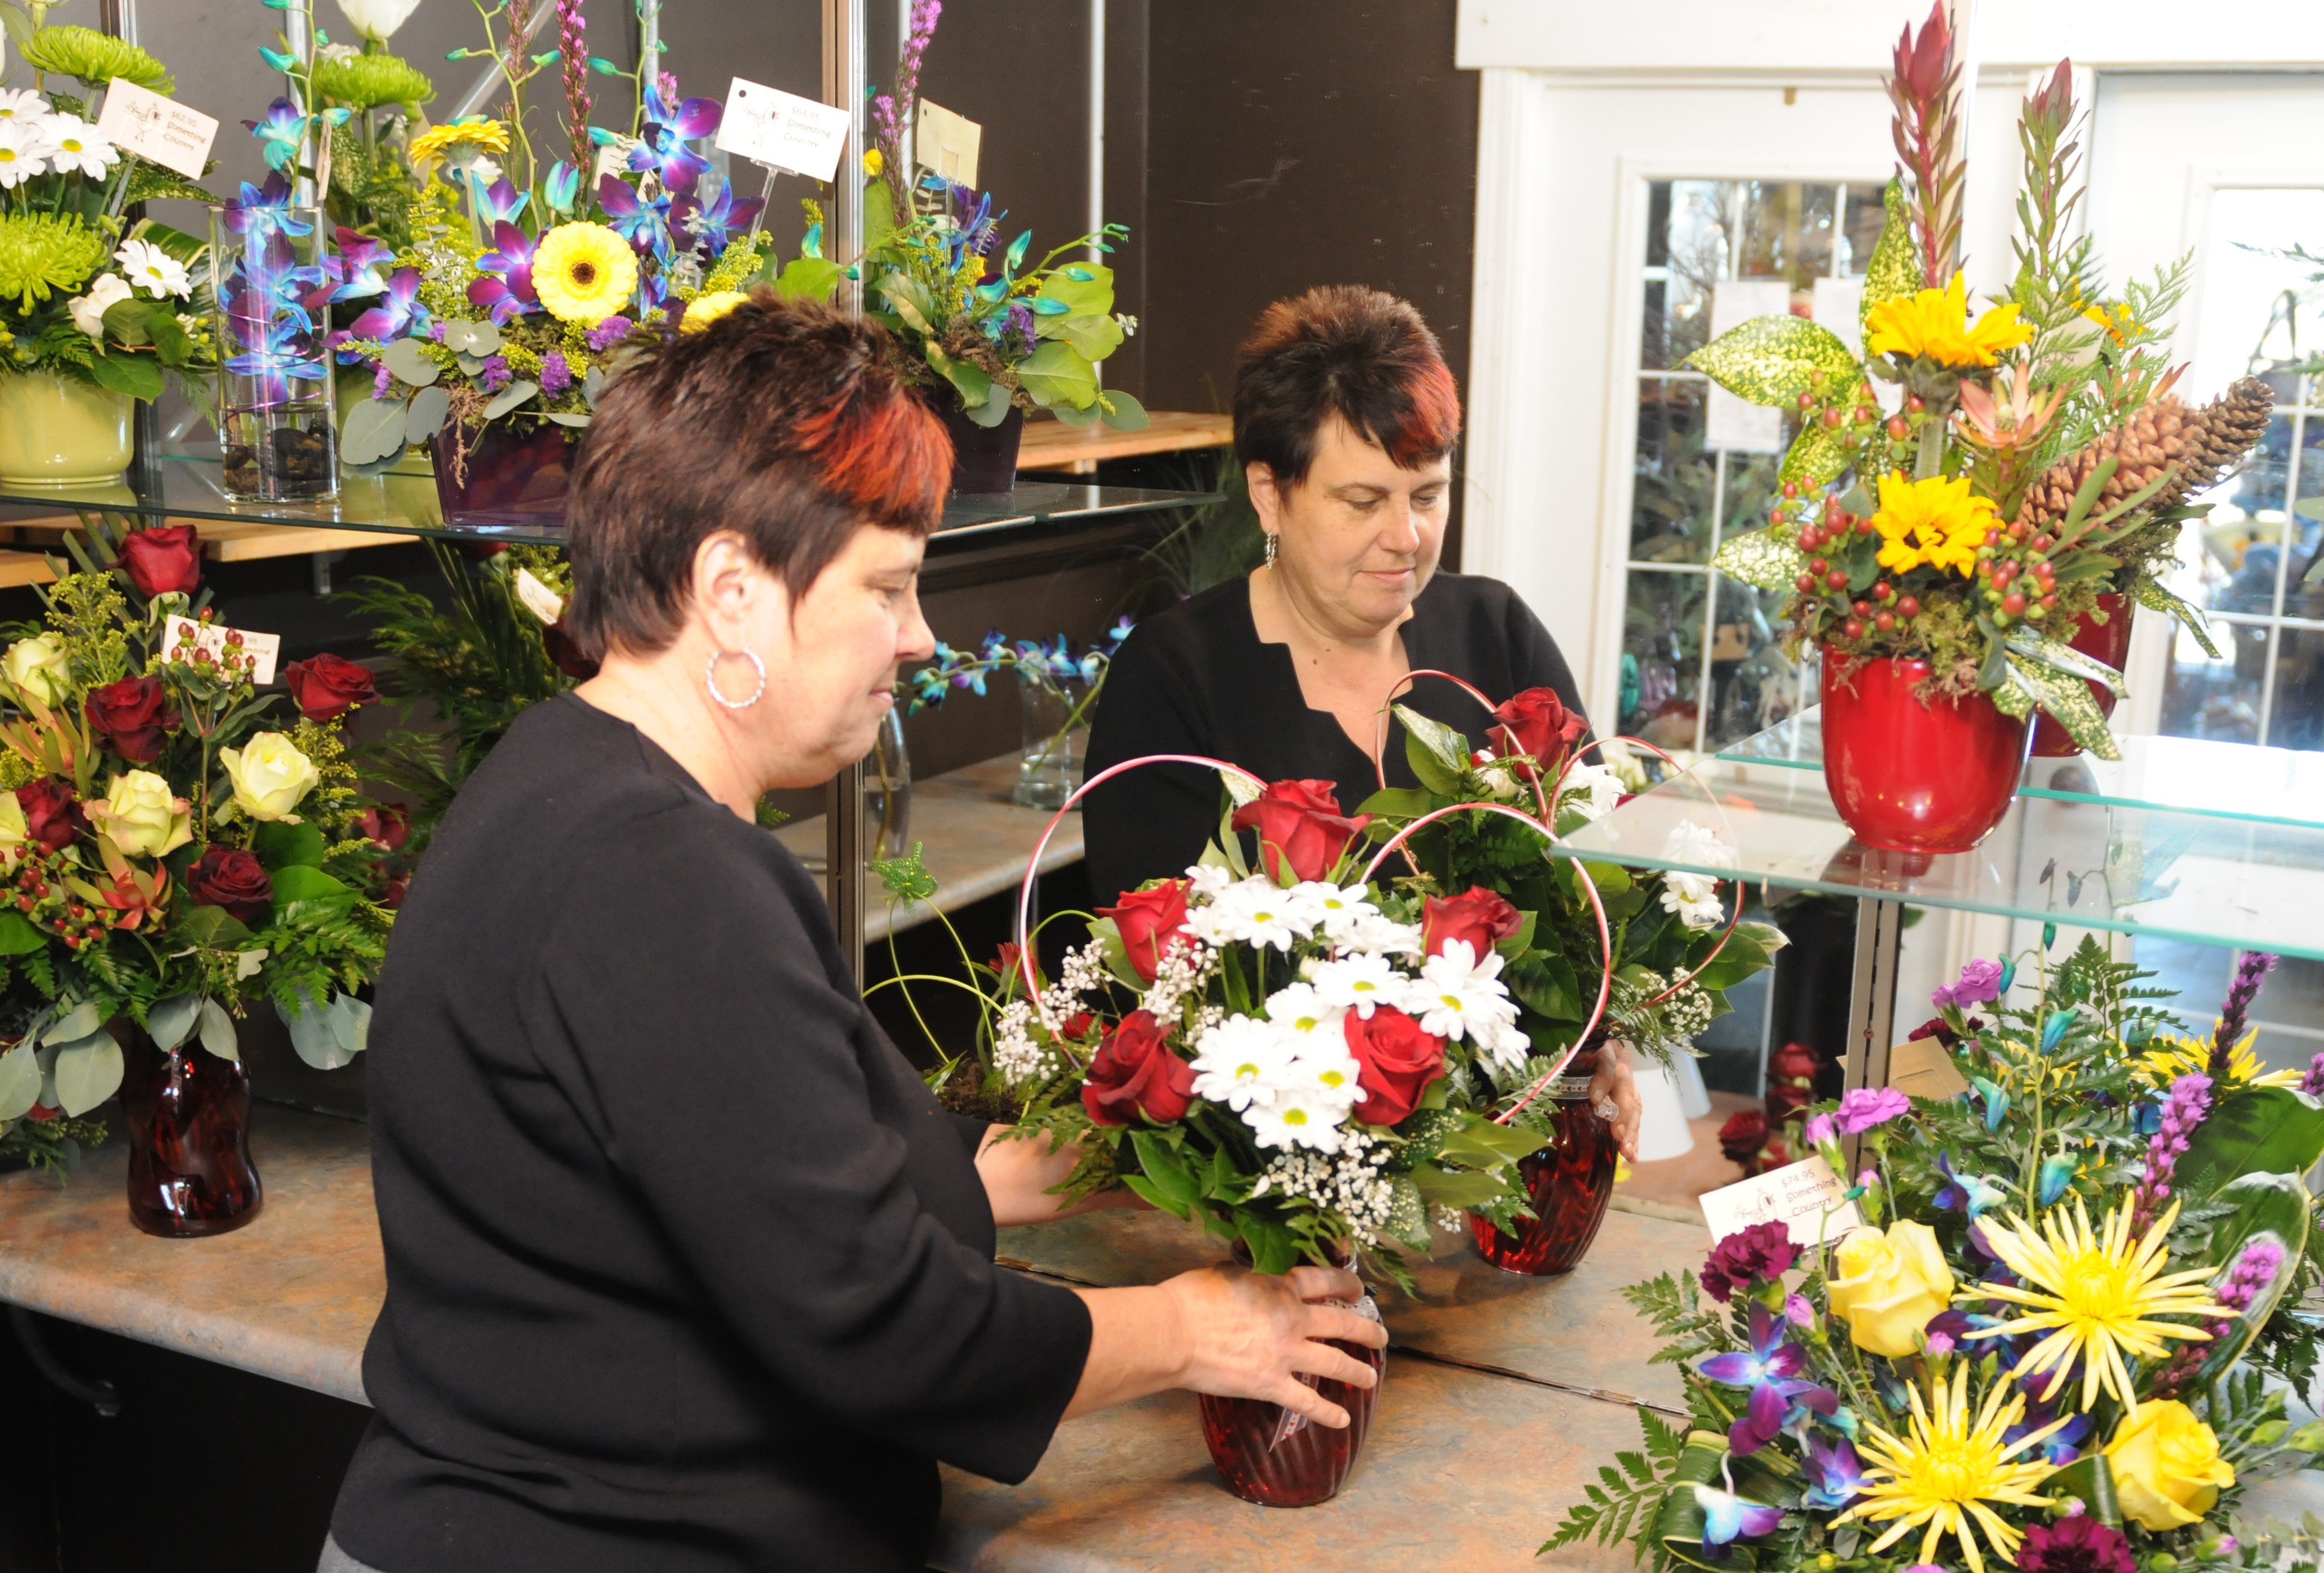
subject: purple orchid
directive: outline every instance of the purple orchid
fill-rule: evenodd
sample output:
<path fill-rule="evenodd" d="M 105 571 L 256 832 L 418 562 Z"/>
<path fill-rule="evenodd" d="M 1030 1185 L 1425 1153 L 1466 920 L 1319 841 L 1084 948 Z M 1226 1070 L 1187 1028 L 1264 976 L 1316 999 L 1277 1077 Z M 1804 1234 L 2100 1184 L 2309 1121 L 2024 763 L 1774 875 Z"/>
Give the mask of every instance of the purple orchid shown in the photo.
<path fill-rule="evenodd" d="M 2089 1414 L 2076 1414 L 2035 1447 L 2044 1461 L 2060 1468 L 2079 1459 L 2081 1443 L 2089 1434 L 2092 1423 Z M 2030 1390 L 2034 1377 L 2027 1377 L 2028 1406 L 2020 1421 L 2006 1430 L 2003 1439 L 2004 1447 L 2011 1447 L 2059 1419 L 2053 1407 L 2038 1402 Z"/>
<path fill-rule="evenodd" d="M 469 282 L 466 292 L 469 303 L 487 309 L 495 325 L 503 326 L 517 317 L 540 308 L 530 274 L 537 242 L 512 223 L 503 219 L 494 227 L 495 250 L 480 255 L 475 263 L 482 275 Z"/>
<path fill-rule="evenodd" d="M 599 181 L 599 204 L 605 213 L 611 228 L 624 237 L 641 256 L 650 253 L 667 265 L 672 252 L 669 216 L 672 198 L 667 193 L 651 199 L 641 199 L 634 188 L 609 174 Z"/>
<path fill-rule="evenodd" d="M 290 216 L 291 184 L 280 171 L 271 173 L 262 187 L 242 181 L 237 198 L 224 203 L 224 224 L 228 232 L 258 243 L 277 233 L 302 236 L 312 233 L 313 225 Z"/>
<path fill-rule="evenodd" d="M 1699 1484 L 1693 1487 L 1696 1503 L 1704 1514 L 1703 1549 L 1708 1556 L 1720 1556 L 1720 1549 L 1738 1538 L 1757 1539 L 1772 1532 L 1781 1521 L 1783 1510 L 1748 1500 L 1730 1492 Z"/>
<path fill-rule="evenodd" d="M 488 189 L 472 173 L 468 178 L 476 215 L 480 224 L 489 227 L 513 223 L 520 218 L 530 201 L 530 193 L 520 191 L 504 177 L 494 180 Z"/>
<path fill-rule="evenodd" d="M 1807 1445 L 1807 1487 L 1801 1501 L 1803 1507 L 1820 1510 L 1836 1510 L 1845 1507 L 1860 1491 L 1862 1480 L 1862 1467 L 1852 1446 L 1845 1438 L 1828 1447 L 1820 1437 L 1810 1437 Z"/>
<path fill-rule="evenodd" d="M 688 97 L 674 108 L 659 83 L 648 87 L 644 101 L 645 133 L 641 144 L 631 152 L 628 166 L 632 172 L 654 171 L 666 191 L 691 194 L 701 175 L 712 166 L 687 145 L 688 141 L 715 133 L 720 123 L 722 111 L 715 100 Z"/>
<path fill-rule="evenodd" d="M 278 97 L 269 106 L 262 120 L 243 122 L 251 133 L 262 141 L 263 159 L 272 170 L 281 172 L 297 159 L 307 130 L 308 117 L 301 114 L 287 97 Z"/>
<path fill-rule="evenodd" d="M 724 252 L 735 230 L 746 230 L 765 205 L 760 198 L 737 198 L 731 184 L 722 180 L 706 204 L 688 195 L 674 198 L 670 207 L 670 226 L 715 256 Z"/>
<path fill-rule="evenodd" d="M 1862 1134 L 1909 1112 L 1911 1104 L 1905 1095 L 1892 1089 L 1860 1089 L 1849 1090 L 1841 1099 L 1837 1114 L 1838 1129 L 1844 1135 Z"/>
<path fill-rule="evenodd" d="M 1729 1430 L 1732 1452 L 1742 1457 L 1757 1450 L 1778 1436 L 1795 1409 L 1806 1409 L 1830 1416 L 1840 1403 L 1834 1393 L 1798 1375 L 1806 1366 L 1805 1351 L 1789 1340 L 1789 1325 L 1755 1300 L 1749 1311 L 1749 1350 L 1711 1356 L 1699 1364 L 1698 1372 L 1711 1382 L 1750 1389 L 1746 1412 Z"/>
<path fill-rule="evenodd" d="M 235 376 L 252 378 L 256 384 L 256 404 L 267 408 L 287 401 L 290 382 L 322 382 L 325 375 L 324 361 L 318 352 L 311 328 L 287 318 L 267 325 L 247 341 L 245 352 L 225 359 L 223 369 Z"/>
<path fill-rule="evenodd" d="M 349 327 L 355 337 L 383 342 L 407 336 L 424 336 L 432 324 L 427 307 L 417 298 L 421 278 L 415 269 L 403 268 L 388 280 L 380 304 L 360 315 Z"/>
<path fill-rule="evenodd" d="M 371 298 L 383 292 L 386 287 L 383 270 L 393 265 L 395 254 L 382 242 L 339 225 L 335 239 L 336 257 L 343 273 L 343 281 L 330 299 L 335 302 Z"/>

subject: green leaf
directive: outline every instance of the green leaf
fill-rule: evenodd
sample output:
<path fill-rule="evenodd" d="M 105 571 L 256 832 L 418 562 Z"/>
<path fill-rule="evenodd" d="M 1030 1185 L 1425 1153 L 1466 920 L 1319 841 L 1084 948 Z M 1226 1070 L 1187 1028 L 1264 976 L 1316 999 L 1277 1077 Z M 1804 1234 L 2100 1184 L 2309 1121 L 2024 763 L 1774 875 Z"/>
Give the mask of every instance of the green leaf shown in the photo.
<path fill-rule="evenodd" d="M 1868 340 L 1871 309 L 1883 302 L 1914 295 L 1923 287 L 1923 276 L 1911 232 L 1911 221 L 1904 202 L 1901 179 L 1891 179 L 1884 192 L 1885 225 L 1868 262 L 1860 308 L 1860 327 Z"/>
<path fill-rule="evenodd" d="M 186 993 L 155 1002 L 147 1012 L 147 1029 L 156 1046 L 165 1053 L 174 1051 L 192 1034 L 199 1020 L 202 999 L 198 994 Z"/>
<path fill-rule="evenodd" d="M 1148 414 L 1140 401 L 1128 392 L 1113 390 L 1101 390 L 1098 402 L 1104 409 L 1104 422 L 1110 428 L 1125 431 L 1144 430 L 1150 423 Z"/>
<path fill-rule="evenodd" d="M 772 282 L 778 295 L 786 299 L 829 302 L 846 271 L 840 262 L 817 257 L 801 257 L 788 263 Z"/>
<path fill-rule="evenodd" d="M 1468 1210 L 1489 1204 L 1510 1188 L 1499 1175 L 1472 1170 L 1447 1170 L 1425 1162 L 1416 1165 L 1407 1176 L 1429 1205 Z"/>
<path fill-rule="evenodd" d="M 1358 809 L 1359 814 L 1401 823 L 1421 816 L 1437 805 L 1435 797 L 1423 788 L 1384 788 L 1367 798 Z"/>
<path fill-rule="evenodd" d="M 2203 1363 L 2195 1385 L 2208 1386 L 2234 1366 L 2279 1307 L 2286 1292 L 2293 1287 L 2298 1275 L 2290 1268 L 2298 1262 L 2307 1243 L 2310 1223 L 2309 1197 L 2300 1175 L 2255 1173 L 2239 1176 L 2218 1192 L 2212 1200 L 2235 1210 L 2214 1225 L 2204 1259 L 2225 1266 L 2234 1263 L 2253 1242 L 2271 1242 L 2282 1248 L 2283 1266 L 2230 1325 L 2227 1334 L 2205 1348 Z"/>
<path fill-rule="evenodd" d="M 48 943 L 48 938 L 18 911 L 0 911 L 0 955 L 23 955 L 42 951 Z"/>
<path fill-rule="evenodd" d="M 2223 658 L 2209 633 L 2207 617 L 2201 611 L 2173 593 L 2149 575 L 2142 575 L 2134 585 L 2132 593 L 2138 604 L 2173 616 L 2196 640 L 2208 656 L 2216 660 Z M 2319 555 L 2319 561 L 2324 563 L 2324 555 Z"/>
<path fill-rule="evenodd" d="M 98 354 L 88 368 L 95 382 L 107 390 L 149 402 L 160 397 L 165 385 L 161 368 L 151 359 L 131 354 Z"/>
<path fill-rule="evenodd" d="M 1053 340 L 1040 344 L 1032 354 L 1016 367 L 1020 386 L 1034 401 L 1044 408 L 1063 404 L 1084 409 L 1094 401 L 1099 389 L 1093 366 L 1080 353 L 1065 343 Z"/>
<path fill-rule="evenodd" d="M 101 1031 L 57 1050 L 51 1072 L 60 1106 L 68 1116 L 76 1117 L 88 1113 L 112 1096 L 120 1085 L 124 1067 L 121 1046 L 109 1033 Z"/>
<path fill-rule="evenodd" d="M 326 841 L 319 828 L 309 823 L 274 822 L 261 823 L 254 838 L 253 851 L 270 873 L 296 866 L 320 868 L 325 859 Z"/>
<path fill-rule="evenodd" d="M 1110 267 L 1082 262 L 1070 270 L 1059 269 L 1045 276 L 1036 298 L 1061 302 L 1070 315 L 1043 322 L 1041 332 L 1043 337 L 1053 336 L 1053 324 L 1062 325 L 1075 317 L 1104 317 L 1114 309 L 1114 273 Z M 1073 278 L 1072 272 L 1086 276 Z"/>
<path fill-rule="evenodd" d="M 1833 332 L 1812 320 L 1788 315 L 1754 317 L 1690 354 L 1682 364 L 1705 373 L 1727 391 L 1761 405 L 1789 405 L 1810 388 L 1812 375 L 1820 370 L 1834 382 L 1851 384 L 1864 374 L 1854 355 Z"/>
<path fill-rule="evenodd" d="M 487 421 L 500 419 L 535 398 L 540 391 L 539 384 L 530 381 L 520 380 L 512 382 L 485 406 L 482 417 Z"/>
<path fill-rule="evenodd" d="M 478 357 L 490 356 L 502 347 L 502 335 L 497 326 L 488 322 L 451 319 L 442 324 L 441 344 L 456 354 Z"/>
<path fill-rule="evenodd" d="M 150 322 L 155 311 L 154 303 L 130 298 L 116 301 L 104 312 L 102 318 L 103 326 L 113 339 L 126 346 L 143 346 L 151 343 Z"/>
<path fill-rule="evenodd" d="M 0 1054 L 0 1122 L 16 1119 L 27 1113 L 37 1102 L 43 1079 L 34 1046 L 29 1043 L 22 1043 Z"/>
<path fill-rule="evenodd" d="M 1104 360 L 1121 345 L 1127 336 L 1118 320 L 1110 316 L 1076 317 L 1062 319 L 1062 325 L 1055 334 L 1046 335 L 1066 343 L 1093 363 Z"/>
<path fill-rule="evenodd" d="M 238 1035 L 231 1018 L 216 999 L 205 998 L 201 1003 L 199 1035 L 202 1045 L 207 1051 L 222 1059 L 239 1062 Z"/>
<path fill-rule="evenodd" d="M 2052 716 L 2079 747 L 2100 759 L 2119 760 L 2121 753 L 2085 680 L 2013 652 L 2007 656 L 2007 686 L 1993 695 L 1997 707 L 2006 714 L 2021 715 L 2026 713 L 2004 702 L 2004 694 L 2012 690 Z"/>
<path fill-rule="evenodd" d="M 979 411 L 991 399 L 993 382 L 989 373 L 973 363 L 945 356 L 939 368 L 961 398 L 963 409 L 967 411 Z M 931 345 L 932 359 L 936 347 Z"/>
<path fill-rule="evenodd" d="M 2100 683 L 2118 696 L 2123 693 L 2123 675 L 2116 669 L 2029 625 L 2021 624 L 2009 630 L 2004 642 L 2015 653 L 2076 676 Z"/>
<path fill-rule="evenodd" d="M 2122 1522 L 2108 1458 L 2101 1453 L 2090 1452 L 2045 1479 L 2042 1488 L 2052 1495 L 2074 1498 L 2083 1503 L 2089 1514 L 2107 1527 L 2119 1530 Z"/>
<path fill-rule="evenodd" d="M 1773 526 L 1728 538 L 1714 556 L 1713 565 L 1721 574 L 1763 592 L 1774 593 L 1793 592 L 1798 575 L 1805 570 L 1807 557 Z"/>
<path fill-rule="evenodd" d="M 2189 1152 L 2178 1161 L 2176 1193 L 2190 1200 L 2209 1198 L 2239 1175 L 2253 1173 L 2305 1173 L 2324 1154 L 2324 1102 L 2293 1089 L 2245 1087 L 2230 1091 L 2190 1137 Z"/>
<path fill-rule="evenodd" d="M 1163 1194 L 1177 1204 L 1171 1210 L 1182 1212 L 1202 1195 L 1202 1186 L 1197 1177 L 1185 1163 L 1175 1145 L 1158 1133 L 1138 1129 L 1130 1134 L 1142 1173 Z"/>
<path fill-rule="evenodd" d="M 340 436 L 340 458 L 346 465 L 359 465 L 400 455 L 404 447 L 410 401 L 395 398 L 362 400 L 351 405 L 344 420 Z"/>
<path fill-rule="evenodd" d="M 1745 931 L 1764 929 L 1769 925 L 1739 923 L 1713 959 L 1694 976 L 1693 981 L 1703 989 L 1717 990 L 1731 988 L 1771 964 L 1774 959 L 1758 934 Z"/>
<path fill-rule="evenodd" d="M 410 399 L 402 442 L 412 445 L 424 444 L 439 430 L 450 413 L 450 393 L 441 385 L 432 384 L 418 390 Z"/>
<path fill-rule="evenodd" d="M 379 359 L 393 377 L 410 386 L 424 387 L 435 382 L 440 374 L 440 368 L 424 354 L 418 341 L 404 337 L 384 345 Z"/>
<path fill-rule="evenodd" d="M 1852 464 L 1839 431 L 1824 427 L 1819 420 L 1805 423 L 1785 454 L 1779 471 L 1779 480 L 1818 488 L 1840 476 Z"/>
<path fill-rule="evenodd" d="M 317 868 L 305 865 L 292 865 L 273 872 L 274 903 L 277 912 L 294 902 L 322 900 L 352 893 L 345 884 Z"/>
<path fill-rule="evenodd" d="M 925 338 L 934 338 L 936 333 L 932 322 L 938 314 L 933 299 L 917 281 L 898 271 L 881 275 L 873 288 L 889 303 L 890 308 L 910 327 Z"/>

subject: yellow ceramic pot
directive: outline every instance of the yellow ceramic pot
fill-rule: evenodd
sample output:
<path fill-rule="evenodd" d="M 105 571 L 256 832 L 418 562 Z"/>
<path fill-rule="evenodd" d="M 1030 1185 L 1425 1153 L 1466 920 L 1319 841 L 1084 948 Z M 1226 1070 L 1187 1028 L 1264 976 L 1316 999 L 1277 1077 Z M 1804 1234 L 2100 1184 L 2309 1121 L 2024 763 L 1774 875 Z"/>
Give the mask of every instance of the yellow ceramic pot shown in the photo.
<path fill-rule="evenodd" d="M 16 486 L 68 487 L 117 482 L 132 457 L 132 398 L 51 373 L 0 373 L 0 483 Z"/>

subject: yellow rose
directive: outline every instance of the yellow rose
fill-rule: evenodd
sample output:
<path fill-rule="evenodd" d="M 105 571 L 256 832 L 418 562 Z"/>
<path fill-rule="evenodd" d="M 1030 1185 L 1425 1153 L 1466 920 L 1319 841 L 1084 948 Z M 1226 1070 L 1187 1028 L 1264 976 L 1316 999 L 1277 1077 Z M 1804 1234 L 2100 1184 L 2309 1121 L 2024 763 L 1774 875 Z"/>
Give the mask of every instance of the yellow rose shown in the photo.
<path fill-rule="evenodd" d="M 114 777 L 106 797 L 83 805 L 94 826 L 126 856 L 160 858 L 191 841 L 190 803 L 174 796 L 167 781 L 157 774 L 141 769 Z"/>
<path fill-rule="evenodd" d="M 28 833 L 27 822 L 21 803 L 13 790 L 0 792 L 0 863 L 12 868 L 22 855 Z"/>
<path fill-rule="evenodd" d="M 312 762 L 281 732 L 262 732 L 254 735 L 244 749 L 222 748 L 218 756 L 232 783 L 235 804 L 254 820 L 297 822 L 293 811 L 321 778 Z"/>
<path fill-rule="evenodd" d="M 10 686 L 22 695 L 54 707 L 64 695 L 68 673 L 60 642 L 51 635 L 42 635 L 15 641 L 0 658 L 0 669 Z"/>
<path fill-rule="evenodd" d="M 2110 1462 L 2120 1511 L 2146 1529 L 2160 1533 L 2199 1522 L 2216 1503 L 2219 1488 L 2235 1485 L 2236 1471 L 2220 1457 L 2217 1435 L 2181 1402 L 2156 1399 L 2140 1404 L 2123 1419 L 2103 1451 Z"/>
<path fill-rule="evenodd" d="M 1895 1359 L 1919 1352 L 1926 1322 L 1948 1308 L 1956 1284 L 1932 1229 L 1923 1223 L 1899 1220 L 1886 1232 L 1869 1227 L 1853 1231 L 1837 1247 L 1834 1274 L 1827 1283 L 1831 1311 L 1848 1321 L 1854 1344 L 1868 1352 Z"/>

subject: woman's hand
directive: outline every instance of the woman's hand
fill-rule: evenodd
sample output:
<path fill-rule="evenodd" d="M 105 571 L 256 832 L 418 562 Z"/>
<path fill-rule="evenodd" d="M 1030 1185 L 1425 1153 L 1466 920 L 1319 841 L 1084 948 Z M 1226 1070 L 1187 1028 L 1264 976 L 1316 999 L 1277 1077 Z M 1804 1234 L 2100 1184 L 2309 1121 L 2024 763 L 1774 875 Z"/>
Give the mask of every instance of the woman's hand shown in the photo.
<path fill-rule="evenodd" d="M 1593 1106 L 1614 1127 L 1619 1150 L 1625 1159 L 1637 1163 L 1642 1111 L 1642 1103 L 1632 1070 L 1628 1045 L 1618 1039 L 1610 1039 L 1600 1049 L 1589 1093 Z"/>
<path fill-rule="evenodd" d="M 974 1162 L 998 1227 L 1047 1222 L 1098 1210 L 1145 1207 L 1145 1203 L 1125 1188 L 1110 1189 L 1073 1204 L 1053 1191 L 1068 1178 L 1083 1154 L 1078 1145 L 1056 1144 L 1041 1136 L 1009 1136 L 1010 1126 L 996 1124 L 987 1129 Z"/>

